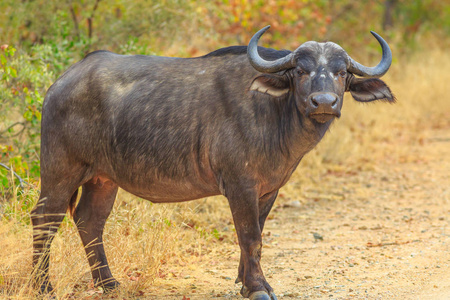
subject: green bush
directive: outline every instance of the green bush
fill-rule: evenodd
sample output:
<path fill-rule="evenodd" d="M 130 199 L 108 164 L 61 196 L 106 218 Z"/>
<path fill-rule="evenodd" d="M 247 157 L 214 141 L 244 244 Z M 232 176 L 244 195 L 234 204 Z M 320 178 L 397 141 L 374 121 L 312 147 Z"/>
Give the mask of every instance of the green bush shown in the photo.
<path fill-rule="evenodd" d="M 0 51 L 0 99 L 3 99 L 0 103 L 0 162 L 9 167 L 20 176 L 36 182 L 39 177 L 40 124 L 43 100 L 47 89 L 55 79 L 56 75 L 55 68 L 59 65 L 55 64 L 51 68 L 51 62 L 59 53 L 59 49 L 52 49 L 50 45 L 34 45 L 28 53 L 18 51 L 12 46 L 3 45 Z M 4 168 L 0 168 L 0 187 L 3 196 L 12 186 L 12 177 L 16 180 L 15 185 L 21 184 L 16 177 L 11 176 L 10 171 Z"/>

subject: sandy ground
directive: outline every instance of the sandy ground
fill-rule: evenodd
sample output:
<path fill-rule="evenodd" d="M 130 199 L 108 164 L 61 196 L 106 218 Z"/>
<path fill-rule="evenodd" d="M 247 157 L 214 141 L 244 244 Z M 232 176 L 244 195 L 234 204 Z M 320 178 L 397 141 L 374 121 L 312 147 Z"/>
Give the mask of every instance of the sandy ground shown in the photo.
<path fill-rule="evenodd" d="M 279 299 L 450 299 L 450 177 L 450 134 L 448 130 L 440 129 L 428 133 L 422 142 L 410 148 L 411 158 L 399 163 L 382 161 L 370 171 L 331 171 L 321 177 L 319 181 L 304 188 L 305 193 L 298 199 L 288 199 L 281 193 L 264 229 L 262 266 L 268 281 L 274 289 Z M 210 249 L 206 258 L 195 263 L 170 266 L 169 276 L 156 280 L 153 289 L 142 294 L 143 299 L 243 299 L 239 294 L 240 286 L 233 283 L 237 273 L 238 255 L 238 246 L 217 243 L 217 249 Z"/>

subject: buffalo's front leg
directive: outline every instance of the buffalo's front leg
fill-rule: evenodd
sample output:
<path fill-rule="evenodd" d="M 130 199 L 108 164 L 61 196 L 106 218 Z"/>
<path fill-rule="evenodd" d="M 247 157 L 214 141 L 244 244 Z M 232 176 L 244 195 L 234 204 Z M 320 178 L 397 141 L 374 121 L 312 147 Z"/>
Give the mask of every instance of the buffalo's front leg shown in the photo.
<path fill-rule="evenodd" d="M 270 212 L 272 208 L 278 194 L 278 190 L 275 191 L 267 194 L 263 196 L 259 199 L 258 207 L 259 215 L 259 222 L 261 233 L 263 232 L 264 225 L 268 215 Z M 242 280 L 244 273 L 244 264 L 242 254 L 241 255 L 238 272 L 238 276 L 235 282 L 237 285 L 237 283 L 242 282 Z"/>
<path fill-rule="evenodd" d="M 241 293 L 244 297 L 248 297 L 253 300 L 269 300 L 271 295 L 272 299 L 276 299 L 272 289 L 265 279 L 260 264 L 262 244 L 259 207 L 259 200 L 257 195 L 257 191 L 251 188 L 243 188 L 227 192 L 227 196 L 230 206 L 241 250 L 241 268 L 243 268 L 242 280 L 243 284 Z"/>

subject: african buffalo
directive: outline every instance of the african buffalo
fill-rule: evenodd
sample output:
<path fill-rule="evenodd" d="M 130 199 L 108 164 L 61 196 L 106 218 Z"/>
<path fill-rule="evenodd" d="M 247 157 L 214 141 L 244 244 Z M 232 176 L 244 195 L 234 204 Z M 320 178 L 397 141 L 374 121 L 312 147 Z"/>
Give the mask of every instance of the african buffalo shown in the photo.
<path fill-rule="evenodd" d="M 138 55 L 126 56 L 104 51 L 93 52 L 71 67 L 49 88 L 43 105 L 41 147 L 41 196 L 32 213 L 34 247 L 34 284 L 43 293 L 53 290 L 49 281 L 49 246 L 67 210 L 72 212 L 88 257 L 95 283 L 107 291 L 120 285 L 111 274 L 102 243 L 103 228 L 112 208 L 119 187 L 135 195 L 156 203 L 186 201 L 219 194 L 224 195 L 229 201 L 241 251 L 237 281 L 244 283 L 240 294 L 251 299 L 277 299 L 264 276 L 260 264 L 262 244 L 261 234 L 267 217 L 274 203 L 279 189 L 286 183 L 304 155 L 316 146 L 336 117 L 340 117 L 344 93 L 348 90 L 356 101 L 367 102 L 377 100 L 394 102 L 395 98 L 386 84 L 378 79 L 388 71 L 393 57 L 388 45 L 378 34 L 372 32 L 382 47 L 382 59 L 376 67 L 365 67 L 354 60 L 336 43 L 305 42 L 293 52 L 257 47 L 258 41 L 269 25 L 255 34 L 248 45 L 223 48 L 201 57 L 187 59 Z M 77 190 L 81 185 L 83 194 L 76 206 Z"/>

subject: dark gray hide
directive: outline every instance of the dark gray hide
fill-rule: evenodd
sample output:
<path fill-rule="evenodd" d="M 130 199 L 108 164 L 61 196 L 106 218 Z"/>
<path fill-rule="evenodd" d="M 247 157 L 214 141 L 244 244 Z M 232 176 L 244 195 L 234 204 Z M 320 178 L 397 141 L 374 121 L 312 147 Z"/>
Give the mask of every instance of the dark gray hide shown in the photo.
<path fill-rule="evenodd" d="M 35 283 L 40 292 L 52 291 L 48 276 L 50 243 L 67 210 L 74 211 L 74 218 L 85 246 L 95 283 L 110 290 L 119 285 L 110 272 L 102 243 L 103 227 L 113 205 L 118 187 L 138 196 L 156 203 L 185 201 L 221 194 L 228 198 L 239 241 L 241 254 L 237 281 L 243 281 L 242 295 L 254 299 L 276 299 L 272 289 L 265 279 L 259 263 L 261 255 L 261 234 L 265 221 L 279 190 L 287 181 L 303 156 L 319 142 L 335 117 L 339 117 L 344 93 L 349 90 L 357 101 L 395 100 L 388 88 L 380 79 L 356 79 L 350 71 L 353 65 L 345 51 L 334 43 L 307 42 L 293 52 L 259 48 L 260 58 L 247 57 L 247 47 L 232 47 L 221 49 L 202 57 L 188 59 L 144 56 L 124 56 L 105 51 L 93 52 L 67 70 L 49 89 L 43 105 L 41 163 L 42 190 L 38 204 L 33 211 Z M 264 69 L 265 65 L 258 65 L 258 58 L 268 63 L 288 56 L 290 61 L 280 69 Z M 82 185 L 82 196 L 75 210 L 77 189 Z"/>

